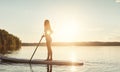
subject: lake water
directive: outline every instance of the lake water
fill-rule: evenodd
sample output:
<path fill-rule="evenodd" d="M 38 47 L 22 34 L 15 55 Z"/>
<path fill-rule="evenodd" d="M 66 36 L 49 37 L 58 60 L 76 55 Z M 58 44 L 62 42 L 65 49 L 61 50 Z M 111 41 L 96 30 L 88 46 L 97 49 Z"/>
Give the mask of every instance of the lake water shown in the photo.
<path fill-rule="evenodd" d="M 56 60 L 65 60 L 80 61 L 84 62 L 84 65 L 82 66 L 61 66 L 53 65 L 49 71 L 48 71 L 48 67 L 47 65 L 43 65 L 39 64 L 38 65 L 32 64 L 31 66 L 28 64 L 23 64 L 7 63 L 1 63 L 0 61 L 0 72 L 48 72 L 52 71 L 50 72 L 120 72 L 120 46 L 54 46 L 52 47 L 53 53 L 53 59 Z M 8 56 L 17 58 L 21 58 L 30 59 L 31 55 L 32 55 L 35 48 L 34 46 L 29 46 L 25 47 L 22 47 L 19 51 L 13 52 L 14 53 L 8 55 Z M 47 52 L 46 47 L 42 46 L 40 46 L 34 56 L 34 59 L 46 59 L 47 56 Z"/>

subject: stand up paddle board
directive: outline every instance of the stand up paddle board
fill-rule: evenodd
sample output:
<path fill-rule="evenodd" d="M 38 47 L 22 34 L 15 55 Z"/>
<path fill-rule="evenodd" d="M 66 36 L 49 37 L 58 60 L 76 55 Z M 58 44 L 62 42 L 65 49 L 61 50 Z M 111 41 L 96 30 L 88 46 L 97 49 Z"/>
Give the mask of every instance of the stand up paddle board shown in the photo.
<path fill-rule="evenodd" d="M 25 63 L 38 64 L 45 64 L 58 65 L 83 65 L 83 62 L 75 62 L 62 60 L 55 60 L 49 61 L 42 59 L 35 59 L 31 60 L 31 63 L 29 59 L 23 59 L 15 58 L 4 56 L 0 56 L 1 61 L 5 62 L 18 63 Z"/>

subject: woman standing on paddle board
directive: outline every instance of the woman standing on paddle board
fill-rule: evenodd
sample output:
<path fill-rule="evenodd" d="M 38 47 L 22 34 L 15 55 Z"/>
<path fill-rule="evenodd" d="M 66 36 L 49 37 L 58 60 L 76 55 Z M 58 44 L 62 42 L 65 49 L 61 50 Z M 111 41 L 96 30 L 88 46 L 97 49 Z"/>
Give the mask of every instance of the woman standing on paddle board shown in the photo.
<path fill-rule="evenodd" d="M 48 51 L 47 60 L 50 60 L 51 62 L 52 58 L 52 51 L 51 47 L 52 39 L 51 37 L 52 31 L 49 20 L 45 20 L 44 23 L 44 33 L 43 38 L 44 36 L 46 40 L 47 50 Z"/>

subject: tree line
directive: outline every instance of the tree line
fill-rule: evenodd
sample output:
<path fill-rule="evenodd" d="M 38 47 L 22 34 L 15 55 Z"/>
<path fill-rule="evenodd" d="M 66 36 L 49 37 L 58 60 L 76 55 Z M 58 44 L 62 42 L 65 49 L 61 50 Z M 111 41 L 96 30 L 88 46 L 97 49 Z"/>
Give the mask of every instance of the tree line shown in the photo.
<path fill-rule="evenodd" d="M 54 42 L 53 41 L 52 46 L 120 46 L 120 42 Z M 22 46 L 37 46 L 38 44 L 39 43 L 22 43 Z M 46 43 L 40 43 L 39 45 L 42 46 L 46 46 Z"/>
<path fill-rule="evenodd" d="M 21 40 L 17 37 L 11 34 L 10 34 L 5 30 L 0 29 L 0 53 L 3 54 L 8 53 L 13 51 L 18 50 L 21 48 Z"/>

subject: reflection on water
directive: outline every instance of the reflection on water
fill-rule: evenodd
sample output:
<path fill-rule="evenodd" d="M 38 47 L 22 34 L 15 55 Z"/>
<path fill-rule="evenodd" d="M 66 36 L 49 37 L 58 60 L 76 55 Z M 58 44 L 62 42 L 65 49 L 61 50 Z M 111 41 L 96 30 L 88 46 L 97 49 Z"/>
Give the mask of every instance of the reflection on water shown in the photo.
<path fill-rule="evenodd" d="M 52 65 L 51 64 L 47 64 L 47 72 L 52 72 Z"/>
<path fill-rule="evenodd" d="M 76 54 L 75 52 L 71 52 L 69 59 L 70 57 L 70 61 L 75 62 L 77 61 Z"/>
<path fill-rule="evenodd" d="M 47 71 L 48 72 L 52 72 L 52 65 L 50 64 L 46 64 L 47 69 L 46 67 Z M 30 72 L 34 72 L 33 67 L 32 69 L 32 64 L 29 64 L 30 68 Z"/>
<path fill-rule="evenodd" d="M 32 68 L 32 64 L 29 64 L 30 68 L 30 72 L 34 72 Z"/>
<path fill-rule="evenodd" d="M 76 70 L 76 66 L 71 66 L 70 69 L 71 72 L 75 72 Z"/>
<path fill-rule="evenodd" d="M 77 71 L 77 67 L 79 66 L 63 66 L 67 69 L 68 68 L 70 72 L 76 72 Z M 46 66 L 46 72 L 52 72 L 52 69 L 53 65 L 51 64 L 46 64 L 45 68 Z M 29 64 L 30 68 L 30 72 L 37 72 L 33 70 L 34 65 L 33 67 L 32 64 Z M 60 68 L 62 66 L 57 66 Z M 45 71 L 44 70 L 44 72 L 45 72 Z"/>
<path fill-rule="evenodd" d="M 30 66 L 23 64 L 10 64 L 6 65 L 0 64 L 0 70 L 2 70 L 2 72 L 47 72 L 45 71 L 50 72 L 120 72 L 120 46 L 68 46 L 66 47 L 62 46 L 64 47 L 54 46 L 56 47 L 52 47 L 53 51 L 53 59 L 56 60 L 65 60 L 80 61 L 84 62 L 84 65 L 82 66 L 57 66 L 53 65 L 51 68 L 51 66 L 43 65 L 39 65 L 33 64 L 31 68 L 30 70 Z M 32 46 L 28 47 L 22 47 L 22 49 L 21 49 L 17 52 L 15 52 L 9 55 L 8 56 L 16 58 L 30 59 L 31 56 L 33 52 L 35 47 L 31 47 Z M 47 55 L 47 52 L 46 47 L 42 46 L 44 47 L 39 47 L 34 57 L 34 59 L 46 59 Z"/>

